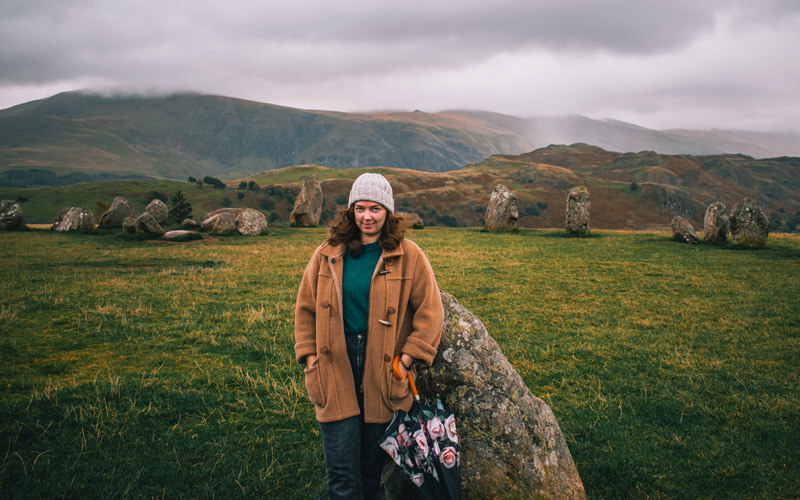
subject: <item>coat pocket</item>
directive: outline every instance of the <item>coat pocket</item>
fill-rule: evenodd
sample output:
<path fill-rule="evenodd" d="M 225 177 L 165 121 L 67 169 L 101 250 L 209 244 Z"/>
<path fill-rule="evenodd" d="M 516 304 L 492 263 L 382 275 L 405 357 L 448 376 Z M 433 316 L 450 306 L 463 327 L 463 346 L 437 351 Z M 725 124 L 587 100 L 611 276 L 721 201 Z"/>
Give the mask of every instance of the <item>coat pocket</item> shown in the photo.
<path fill-rule="evenodd" d="M 310 400 L 316 407 L 324 408 L 326 403 L 323 387 L 319 360 L 310 367 L 304 368 L 305 382 L 306 389 Z"/>
<path fill-rule="evenodd" d="M 392 374 L 389 374 L 388 389 L 388 401 L 386 401 L 387 405 L 393 410 L 399 409 L 407 399 L 410 393 L 410 387 L 407 379 L 399 380 Z"/>

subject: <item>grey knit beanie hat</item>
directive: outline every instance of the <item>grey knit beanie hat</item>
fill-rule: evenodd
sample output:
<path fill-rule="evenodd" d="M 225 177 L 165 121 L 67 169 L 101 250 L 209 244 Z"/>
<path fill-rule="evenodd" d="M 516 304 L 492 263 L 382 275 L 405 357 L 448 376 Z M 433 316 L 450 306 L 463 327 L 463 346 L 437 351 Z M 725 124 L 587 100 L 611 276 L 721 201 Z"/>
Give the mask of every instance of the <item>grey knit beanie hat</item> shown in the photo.
<path fill-rule="evenodd" d="M 381 204 L 390 212 L 394 213 L 394 203 L 392 187 L 385 177 L 380 174 L 374 173 L 364 173 L 355 180 L 352 186 L 349 197 L 348 208 L 352 207 L 355 202 L 360 201 L 370 201 Z"/>

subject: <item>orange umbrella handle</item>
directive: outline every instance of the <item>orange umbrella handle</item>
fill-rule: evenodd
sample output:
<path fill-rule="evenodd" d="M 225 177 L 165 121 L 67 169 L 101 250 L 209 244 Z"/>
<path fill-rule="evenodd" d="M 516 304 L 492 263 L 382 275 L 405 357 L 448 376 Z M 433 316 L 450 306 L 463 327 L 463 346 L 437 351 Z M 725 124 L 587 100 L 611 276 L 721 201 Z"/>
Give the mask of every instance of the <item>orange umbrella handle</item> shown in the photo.
<path fill-rule="evenodd" d="M 402 380 L 403 378 L 400 373 L 399 364 L 400 357 L 399 355 L 394 358 L 392 365 L 394 375 L 397 380 Z M 412 394 L 416 399 L 420 399 L 418 393 L 414 380 L 410 372 L 407 372 L 407 376 Z"/>

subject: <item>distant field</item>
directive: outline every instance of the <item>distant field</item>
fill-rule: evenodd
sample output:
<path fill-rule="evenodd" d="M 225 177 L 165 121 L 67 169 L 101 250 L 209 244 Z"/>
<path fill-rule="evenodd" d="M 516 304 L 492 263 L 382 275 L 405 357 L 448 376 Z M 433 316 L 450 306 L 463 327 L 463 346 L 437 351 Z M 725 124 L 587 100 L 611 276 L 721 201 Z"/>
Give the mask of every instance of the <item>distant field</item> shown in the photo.
<path fill-rule="evenodd" d="M 297 286 L 310 253 L 324 239 L 325 229 L 282 228 L 260 237 L 211 238 L 184 244 L 122 240 L 112 232 L 89 235 L 37 231 L 0 233 L 0 268 L 4 284 L 0 305 L 0 498 L 101 497 L 223 498 L 325 498 L 324 471 L 318 428 L 304 390 L 301 369 L 293 360 L 293 305 Z M 556 230 L 526 230 L 497 236 L 472 229 L 427 228 L 410 234 L 428 253 L 442 287 L 482 320 L 533 393 L 548 402 L 558 419 L 590 498 L 795 498 L 800 485 L 800 236 L 771 235 L 764 250 L 673 243 L 667 233 L 597 231 L 587 239 L 566 238 Z"/>

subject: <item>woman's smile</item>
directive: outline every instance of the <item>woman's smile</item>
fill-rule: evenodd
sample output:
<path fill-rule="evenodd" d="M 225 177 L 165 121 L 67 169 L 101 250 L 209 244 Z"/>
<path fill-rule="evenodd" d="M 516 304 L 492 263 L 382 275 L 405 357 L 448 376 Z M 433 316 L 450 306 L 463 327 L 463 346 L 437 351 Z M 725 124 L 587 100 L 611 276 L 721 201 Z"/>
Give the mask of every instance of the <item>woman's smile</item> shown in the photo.
<path fill-rule="evenodd" d="M 381 204 L 369 201 L 359 201 L 354 204 L 354 213 L 356 225 L 361 232 L 362 243 L 367 244 L 377 241 L 380 235 L 386 220 L 387 210 Z"/>

